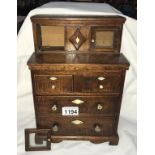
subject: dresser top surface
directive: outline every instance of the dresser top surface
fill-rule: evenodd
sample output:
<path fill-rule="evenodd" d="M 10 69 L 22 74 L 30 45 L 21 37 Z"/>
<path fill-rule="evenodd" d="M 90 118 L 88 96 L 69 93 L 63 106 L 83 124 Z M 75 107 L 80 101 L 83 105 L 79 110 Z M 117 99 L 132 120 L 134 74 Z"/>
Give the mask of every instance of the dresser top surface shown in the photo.
<path fill-rule="evenodd" d="M 61 65 L 70 64 L 77 65 L 81 64 L 92 65 L 118 65 L 127 68 L 129 67 L 129 63 L 128 61 L 123 54 L 105 54 L 101 53 L 97 54 L 83 53 L 67 53 L 69 54 L 63 53 L 51 53 L 41 54 L 35 55 L 37 54 L 33 53 L 28 62 L 29 67 L 30 66 L 33 65 L 55 65 L 53 64 Z"/>
<path fill-rule="evenodd" d="M 40 14 L 42 15 L 35 15 L 31 17 L 31 20 L 40 19 L 47 19 L 45 20 L 50 19 L 59 19 L 57 20 L 62 19 L 70 20 L 68 19 L 73 20 L 71 19 L 78 20 L 99 20 L 103 19 L 108 20 L 119 20 L 123 22 L 124 22 L 126 18 L 118 15 L 50 15 L 46 14 L 48 15 L 44 14 L 46 15 Z"/>

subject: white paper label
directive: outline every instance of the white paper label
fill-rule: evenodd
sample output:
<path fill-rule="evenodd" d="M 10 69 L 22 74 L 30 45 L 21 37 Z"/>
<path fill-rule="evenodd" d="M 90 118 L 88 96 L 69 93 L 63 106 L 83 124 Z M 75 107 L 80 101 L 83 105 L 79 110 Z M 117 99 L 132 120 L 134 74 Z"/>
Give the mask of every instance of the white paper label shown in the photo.
<path fill-rule="evenodd" d="M 62 107 L 62 115 L 65 116 L 72 116 L 79 115 L 79 107 Z"/>

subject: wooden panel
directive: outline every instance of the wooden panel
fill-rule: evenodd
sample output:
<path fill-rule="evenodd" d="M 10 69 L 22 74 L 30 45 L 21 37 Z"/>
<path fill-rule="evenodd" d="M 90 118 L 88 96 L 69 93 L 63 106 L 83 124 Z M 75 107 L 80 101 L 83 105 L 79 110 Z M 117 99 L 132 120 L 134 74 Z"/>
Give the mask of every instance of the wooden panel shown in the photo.
<path fill-rule="evenodd" d="M 75 136 L 109 136 L 113 134 L 114 134 L 114 118 L 112 117 L 90 117 L 65 117 L 59 116 L 61 117 L 40 117 L 39 120 L 39 127 L 42 128 L 49 128 L 53 129 L 53 127 L 57 127 L 57 131 L 53 131 L 52 134 L 53 135 L 59 135 L 64 136 L 62 135 Z M 80 121 L 83 123 L 76 125 L 72 123 L 72 122 L 76 120 Z M 101 130 L 100 132 L 95 132 L 95 128 L 98 124 Z"/>
<path fill-rule="evenodd" d="M 38 113 L 40 116 L 51 115 L 55 114 L 60 115 L 62 114 L 62 107 L 66 106 L 70 106 L 79 107 L 79 115 L 92 115 L 96 114 L 103 115 L 113 115 L 117 113 L 118 113 L 117 108 L 119 102 L 119 98 L 117 97 L 110 97 L 112 96 L 107 97 L 87 96 L 83 97 L 79 96 L 71 97 L 72 96 L 67 97 L 59 96 L 61 97 L 51 96 L 39 96 L 35 99 L 37 99 Z M 74 104 L 73 101 L 77 99 L 83 101 L 83 103 L 78 105 Z"/>
<path fill-rule="evenodd" d="M 64 31 L 64 27 L 56 26 L 41 26 L 42 42 L 42 46 L 57 46 L 55 47 L 59 46 L 57 47 L 61 46 L 60 47 L 64 46 L 64 35 L 65 37 Z"/>
<path fill-rule="evenodd" d="M 85 37 L 86 41 L 82 44 L 78 50 L 79 51 L 87 51 L 89 49 L 90 43 L 90 39 L 89 41 L 90 35 L 90 27 L 84 26 L 86 27 L 80 27 L 80 31 L 83 36 Z M 70 51 L 75 51 L 76 49 L 74 46 L 69 40 L 71 37 L 75 32 L 77 28 L 78 27 L 67 27 L 66 32 L 66 39 L 65 44 L 66 42 L 65 50 Z"/>

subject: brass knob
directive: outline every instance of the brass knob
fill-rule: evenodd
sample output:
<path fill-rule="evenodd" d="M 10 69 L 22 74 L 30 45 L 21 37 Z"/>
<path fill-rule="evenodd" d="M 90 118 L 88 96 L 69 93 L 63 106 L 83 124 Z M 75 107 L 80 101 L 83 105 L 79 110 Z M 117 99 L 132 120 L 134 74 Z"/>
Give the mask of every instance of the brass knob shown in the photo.
<path fill-rule="evenodd" d="M 52 89 L 55 89 L 57 87 L 54 85 L 52 85 Z"/>
<path fill-rule="evenodd" d="M 97 107 L 98 110 L 102 110 L 103 108 L 104 107 L 100 104 L 98 104 Z"/>
<path fill-rule="evenodd" d="M 99 85 L 99 89 L 103 89 L 103 85 Z"/>
<path fill-rule="evenodd" d="M 60 129 L 59 128 L 58 124 L 54 124 L 52 127 L 52 131 L 56 132 Z"/>
<path fill-rule="evenodd" d="M 100 125 L 96 124 L 94 130 L 94 131 L 98 133 L 101 132 L 101 128 Z"/>
<path fill-rule="evenodd" d="M 53 105 L 51 109 L 53 110 L 51 111 L 57 111 L 58 107 L 57 109 L 57 105 Z"/>
<path fill-rule="evenodd" d="M 49 143 L 51 140 L 49 137 L 48 139 Z"/>

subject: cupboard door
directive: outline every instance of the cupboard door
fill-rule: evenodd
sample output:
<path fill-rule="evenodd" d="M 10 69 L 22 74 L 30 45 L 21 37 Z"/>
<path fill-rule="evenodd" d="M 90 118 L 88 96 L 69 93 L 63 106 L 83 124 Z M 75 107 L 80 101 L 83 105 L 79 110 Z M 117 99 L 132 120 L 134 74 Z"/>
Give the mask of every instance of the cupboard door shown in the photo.
<path fill-rule="evenodd" d="M 64 50 L 64 42 L 65 34 L 65 30 L 63 26 L 40 26 L 41 36 L 41 49 L 44 50 Z"/>
<path fill-rule="evenodd" d="M 120 51 L 121 39 L 121 33 L 122 33 L 120 28 L 118 27 L 92 27 L 91 34 L 91 46 L 92 50 L 94 50 L 98 52 L 118 52 Z"/>

